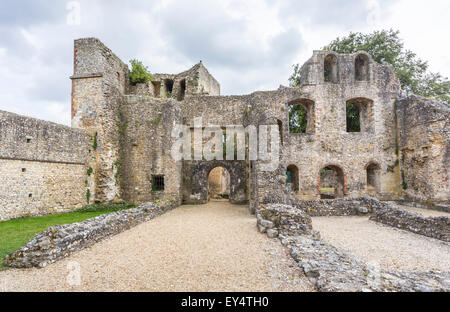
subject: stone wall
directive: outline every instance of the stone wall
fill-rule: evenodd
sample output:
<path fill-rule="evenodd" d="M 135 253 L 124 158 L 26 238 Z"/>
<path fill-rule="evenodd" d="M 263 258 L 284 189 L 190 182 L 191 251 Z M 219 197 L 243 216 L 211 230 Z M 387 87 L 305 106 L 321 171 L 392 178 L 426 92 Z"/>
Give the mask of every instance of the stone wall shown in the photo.
<path fill-rule="evenodd" d="M 190 160 L 176 161 L 169 155 L 175 139 L 171 135 L 175 125 L 186 125 L 193 130 L 195 118 L 203 118 L 203 126 L 214 125 L 224 128 L 229 125 L 277 126 L 280 131 L 281 148 L 278 166 L 269 171 L 264 170 L 268 162 L 264 160 L 236 162 L 234 170 L 243 170 L 237 182 L 229 186 L 243 199 L 250 200 L 250 210 L 255 212 L 267 203 L 288 203 L 287 168 L 296 168 L 295 196 L 304 199 L 320 199 L 321 186 L 329 186 L 329 181 L 321 181 L 320 172 L 328 166 L 337 172 L 338 179 L 334 181 L 337 197 L 357 198 L 363 196 L 372 196 L 385 200 L 401 200 L 403 193 L 407 198 L 435 205 L 445 205 L 449 200 L 448 169 L 449 158 L 448 139 L 448 111 L 437 103 L 413 97 L 399 102 L 400 84 L 391 67 L 377 63 L 366 53 L 338 54 L 317 50 L 302 68 L 301 86 L 294 88 L 280 86 L 279 90 L 258 92 L 240 96 L 220 96 L 220 85 L 201 62 L 184 72 L 177 74 L 154 74 L 154 82 L 130 86 L 128 67 L 113 52 L 96 38 L 75 40 L 74 57 L 74 74 L 72 78 L 72 127 L 82 129 L 89 135 L 91 148 L 86 162 L 93 174 L 87 178 L 85 193 L 89 190 L 91 201 L 103 201 L 121 200 L 144 202 L 169 196 L 178 200 L 198 194 L 186 191 L 208 183 L 205 174 L 192 175 Z M 289 133 L 289 107 L 298 104 L 304 106 L 308 113 L 308 128 L 306 133 Z M 346 109 L 347 101 L 356 101 L 361 110 L 362 132 L 347 132 Z M 164 177 L 164 191 L 152 189 L 154 176 Z M 168 79 L 173 82 L 172 93 L 169 99 L 165 84 Z"/>
<path fill-rule="evenodd" d="M 450 218 L 445 216 L 439 217 L 424 217 L 423 215 L 394 206 L 392 204 L 376 210 L 374 214 L 371 215 L 370 220 L 388 225 L 397 228 L 409 231 L 418 234 L 445 241 L 450 243 Z"/>
<path fill-rule="evenodd" d="M 358 197 L 370 194 L 383 199 L 397 199 L 401 194 L 400 170 L 398 156 L 394 103 L 399 93 L 399 83 L 391 67 L 378 64 L 364 53 L 336 55 L 336 80 L 324 81 L 324 65 L 328 52 L 315 50 L 313 57 L 304 65 L 304 80 L 299 88 L 280 88 L 274 91 L 257 92 L 241 96 L 219 96 L 221 87 L 201 62 L 185 72 L 178 74 L 155 74 L 153 83 L 135 87 L 124 85 L 116 77 L 127 77 L 127 72 L 118 58 L 96 39 L 83 39 L 76 42 L 76 72 L 88 72 L 75 80 L 74 95 L 81 89 L 80 94 L 74 97 L 74 123 L 90 130 L 90 120 L 100 119 L 95 128 L 99 137 L 99 160 L 96 164 L 105 170 L 96 171 L 97 181 L 96 191 L 101 193 L 97 199 L 120 197 L 130 200 L 146 201 L 153 198 L 149 191 L 148 177 L 157 173 L 167 177 L 168 191 L 171 195 L 181 194 L 181 189 L 206 183 L 207 177 L 199 176 L 202 180 L 184 184 L 181 180 L 190 178 L 183 166 L 189 167 L 189 163 L 175 163 L 166 156 L 171 145 L 170 134 L 175 124 L 185 124 L 194 128 L 194 118 L 203 117 L 203 125 L 216 125 L 224 128 L 229 125 L 277 125 L 281 131 L 281 145 L 280 165 L 271 172 L 263 171 L 264 161 L 254 161 L 252 170 L 247 159 L 245 185 L 250 189 L 252 211 L 256 211 L 265 198 L 275 194 L 286 203 L 286 167 L 293 165 L 298 168 L 299 185 L 298 196 L 307 199 L 318 199 L 320 195 L 320 171 L 328 165 L 341 170 L 343 196 Z M 289 129 L 289 106 L 302 101 L 309 101 L 309 132 L 304 134 L 290 134 Z M 364 100 L 367 106 L 362 117 L 364 124 L 361 133 L 346 133 L 346 102 L 352 99 Z M 377 165 L 377 188 L 374 192 L 367 184 L 367 167 L 371 164 Z M 91 94 L 96 84 L 116 92 L 118 97 L 106 97 L 98 93 Z M 356 59 L 364 56 L 367 68 L 362 71 L 364 80 L 357 81 Z M 167 100 L 166 80 L 173 80 L 172 97 Z M 77 111 L 87 121 L 79 125 Z M 96 109 L 84 109 L 91 102 Z M 184 96 L 179 96 L 185 81 Z M 123 92 L 137 94 L 123 96 Z M 161 92 L 155 92 L 157 83 Z M 151 126 L 147 126 L 149 121 L 155 121 Z M 111 80 L 115 74 L 116 81 Z"/>
<path fill-rule="evenodd" d="M 139 208 L 102 215 L 92 219 L 89 219 L 83 222 L 52 227 L 32 239 L 21 249 L 6 256 L 4 261 L 4 265 L 15 268 L 26 268 L 37 267 L 41 268 L 67 257 L 76 252 L 91 246 L 100 241 L 129 229 L 163 214 L 178 206 L 175 201 L 164 201 L 158 204 L 154 203 L 142 204 Z"/>
<path fill-rule="evenodd" d="M 96 139 L 96 148 L 93 152 L 91 161 L 95 179 L 90 191 L 96 201 L 106 201 L 117 200 L 121 198 L 120 186 L 117 178 L 119 155 L 120 117 L 119 107 L 123 100 L 123 95 L 129 92 L 130 87 L 128 66 L 121 61 L 114 53 L 96 38 L 86 38 L 75 41 L 74 54 L 74 74 L 71 78 L 72 82 L 72 127 L 83 129 L 89 134 Z"/>
<path fill-rule="evenodd" d="M 450 291 L 450 287 L 448 283 L 450 276 L 450 272 L 424 272 L 396 271 L 386 270 L 365 263 L 356 257 L 339 248 L 335 247 L 320 239 L 320 235 L 316 234 L 312 236 L 287 236 L 281 238 L 282 242 L 289 250 L 291 256 L 303 271 L 305 275 L 318 290 L 322 292 L 446 292 Z"/>
<path fill-rule="evenodd" d="M 298 168 L 300 180 L 300 188 L 298 195 L 305 199 L 318 198 L 320 192 L 319 185 L 320 172 L 324 167 L 333 166 L 342 171 L 344 178 L 344 195 L 354 197 L 368 195 L 367 175 L 366 168 L 371 162 L 380 166 L 378 178 L 380 182 L 376 197 L 387 199 L 399 198 L 401 194 L 400 175 L 396 150 L 396 129 L 394 104 L 398 94 L 399 84 L 391 67 L 378 64 L 369 57 L 369 79 L 365 81 L 355 81 L 355 59 L 358 54 L 337 55 L 337 64 L 338 80 L 334 82 L 324 82 L 324 61 L 329 52 L 323 51 L 315 51 L 313 56 L 304 66 L 300 93 L 289 98 L 286 102 L 286 106 L 306 101 L 312 105 L 314 114 L 310 117 L 312 125 L 310 133 L 290 134 L 287 125 L 287 109 L 278 117 L 286 126 L 282 161 L 284 166 L 294 165 Z M 368 117 L 360 132 L 348 133 L 346 127 L 346 102 L 353 99 L 364 99 L 368 104 Z"/>
<path fill-rule="evenodd" d="M 208 176 L 212 169 L 219 167 L 223 167 L 229 172 L 230 178 L 230 202 L 236 204 L 248 204 L 248 192 L 247 185 L 248 173 L 245 161 L 225 161 L 216 160 L 214 161 L 183 161 L 183 203 L 190 204 L 206 204 L 209 198 L 208 193 Z"/>
<path fill-rule="evenodd" d="M 411 96 L 397 102 L 398 125 L 401 149 L 401 163 L 403 182 L 403 192 L 407 200 L 421 202 L 424 207 L 438 207 L 450 209 L 450 176 L 449 172 L 450 162 L 450 108 L 440 103 L 417 96 Z"/>
<path fill-rule="evenodd" d="M 121 186 L 123 200 L 135 202 L 146 202 L 167 197 L 171 197 L 177 200 L 181 200 L 182 162 L 174 160 L 171 155 L 171 149 L 175 139 L 172 136 L 172 130 L 175 124 L 181 124 L 179 103 L 173 99 L 158 99 L 144 96 L 126 95 L 124 103 L 120 106 L 121 115 L 120 124 L 121 130 L 119 166 L 119 170 L 116 177 Z M 154 176 L 164 176 L 164 191 L 155 191 L 153 187 L 152 182 Z"/>
<path fill-rule="evenodd" d="M 413 272 L 385 270 L 365 263 L 353 255 L 322 240 L 319 233 L 313 231 L 310 217 L 302 210 L 290 205 L 266 204 L 257 214 L 257 227 L 261 233 L 266 233 L 269 238 L 279 238 L 282 244 L 287 247 L 291 256 L 317 290 L 323 292 L 382 292 L 391 291 L 412 292 L 449 291 L 448 279 L 450 278 L 450 272 Z M 379 206 L 376 200 L 368 199 L 360 199 L 361 204 Z M 328 203 L 330 201 L 316 201 L 319 205 Z"/>
<path fill-rule="evenodd" d="M 276 238 L 280 235 L 285 236 L 291 236 L 308 235 L 312 233 L 312 221 L 310 216 L 309 216 L 302 210 L 297 209 L 292 206 L 277 204 L 266 204 L 264 208 L 257 213 L 257 222 L 258 228 L 261 233 L 267 233 L 269 238 Z"/>
<path fill-rule="evenodd" d="M 374 198 L 366 197 L 329 200 L 304 200 L 291 197 L 289 201 L 290 205 L 305 212 L 312 217 L 335 216 L 354 216 L 371 214 L 379 209 L 387 206 L 388 204 L 381 202 Z"/>
<path fill-rule="evenodd" d="M 88 136 L 81 131 L 49 122 L 0 111 L 0 221 L 27 216 L 31 216 L 70 211 L 85 205 L 87 201 L 88 161 L 91 142 Z"/>

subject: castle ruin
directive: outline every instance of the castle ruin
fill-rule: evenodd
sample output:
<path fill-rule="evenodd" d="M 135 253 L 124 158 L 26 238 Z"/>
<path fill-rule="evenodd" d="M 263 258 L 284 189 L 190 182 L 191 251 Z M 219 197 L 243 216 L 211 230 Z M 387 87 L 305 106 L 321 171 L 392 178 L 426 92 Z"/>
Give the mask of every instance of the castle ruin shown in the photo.
<path fill-rule="evenodd" d="M 213 169 L 221 167 L 229 173 L 229 198 L 232 203 L 248 204 L 253 213 L 262 205 L 271 202 L 286 203 L 290 197 L 312 200 L 323 198 L 347 198 L 370 196 L 383 200 L 401 200 L 417 202 L 424 206 L 448 210 L 450 202 L 449 169 L 450 151 L 449 108 L 443 104 L 417 96 L 402 97 L 399 82 L 390 66 L 376 63 L 367 53 L 341 54 L 325 51 L 314 51 L 313 56 L 302 66 L 300 86 L 295 88 L 283 87 L 273 91 L 263 91 L 241 96 L 221 96 L 219 84 L 201 62 L 181 74 L 155 74 L 152 82 L 131 86 L 128 66 L 96 38 L 75 40 L 74 55 L 74 73 L 72 77 L 72 126 L 68 127 L 0 111 L 0 220 L 71 211 L 93 202 L 126 201 L 139 203 L 170 198 L 181 204 L 201 204 L 209 201 L 208 176 Z M 194 130 L 194 119 L 200 117 L 206 123 L 224 128 L 229 125 L 276 125 L 280 133 L 280 163 L 275 171 L 262 170 L 265 160 L 174 160 L 170 152 L 175 140 L 172 136 L 173 126 L 183 124 Z M 297 104 L 306 112 L 307 126 L 305 131 L 290 133 L 289 106 Z M 354 105 L 359 113 L 359 129 L 350 132 L 347 123 L 347 104 Z"/>

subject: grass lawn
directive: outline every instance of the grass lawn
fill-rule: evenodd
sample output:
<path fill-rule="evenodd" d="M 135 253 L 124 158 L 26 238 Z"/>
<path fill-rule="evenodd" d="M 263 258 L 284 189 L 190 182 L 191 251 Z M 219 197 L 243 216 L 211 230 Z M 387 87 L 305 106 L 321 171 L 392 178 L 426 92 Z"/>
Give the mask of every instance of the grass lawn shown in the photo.
<path fill-rule="evenodd" d="M 81 209 L 71 213 L 59 214 L 40 217 L 33 217 L 10 220 L 11 221 L 0 222 L 0 271 L 7 269 L 7 268 L 3 266 L 3 258 L 8 254 L 21 248 L 32 238 L 36 235 L 43 232 L 51 226 L 68 224 L 80 222 L 100 215 L 126 209 L 136 208 L 135 204 L 123 203 L 118 204 L 99 204 L 87 206 Z"/>

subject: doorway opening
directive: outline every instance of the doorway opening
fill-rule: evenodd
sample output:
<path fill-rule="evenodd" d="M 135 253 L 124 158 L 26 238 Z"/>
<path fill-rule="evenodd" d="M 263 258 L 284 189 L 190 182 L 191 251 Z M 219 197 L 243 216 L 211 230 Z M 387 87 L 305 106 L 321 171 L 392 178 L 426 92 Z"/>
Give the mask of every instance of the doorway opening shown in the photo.
<path fill-rule="evenodd" d="M 213 200 L 230 200 L 230 175 L 227 169 L 223 167 L 217 167 L 212 169 L 208 176 L 208 201 Z"/>
<path fill-rule="evenodd" d="M 343 198 L 345 194 L 345 184 L 344 173 L 342 169 L 337 166 L 331 165 L 322 169 L 320 173 L 320 195 L 321 199 L 330 199 Z"/>

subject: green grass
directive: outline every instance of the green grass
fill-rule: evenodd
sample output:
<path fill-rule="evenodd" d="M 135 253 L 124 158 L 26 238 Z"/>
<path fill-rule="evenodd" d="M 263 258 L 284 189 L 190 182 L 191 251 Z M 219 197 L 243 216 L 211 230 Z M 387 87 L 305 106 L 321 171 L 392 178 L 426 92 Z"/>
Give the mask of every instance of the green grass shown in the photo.
<path fill-rule="evenodd" d="M 40 217 L 30 217 L 11 220 L 10 221 L 0 222 L 0 271 L 7 269 L 7 268 L 3 266 L 3 260 L 6 255 L 21 248 L 32 238 L 36 235 L 43 232 L 49 228 L 58 225 L 70 224 L 84 221 L 84 220 L 96 217 L 100 215 L 126 209 L 136 208 L 135 204 L 123 203 L 118 204 L 97 204 L 84 207 L 72 213 L 58 214 Z"/>

